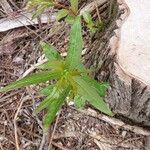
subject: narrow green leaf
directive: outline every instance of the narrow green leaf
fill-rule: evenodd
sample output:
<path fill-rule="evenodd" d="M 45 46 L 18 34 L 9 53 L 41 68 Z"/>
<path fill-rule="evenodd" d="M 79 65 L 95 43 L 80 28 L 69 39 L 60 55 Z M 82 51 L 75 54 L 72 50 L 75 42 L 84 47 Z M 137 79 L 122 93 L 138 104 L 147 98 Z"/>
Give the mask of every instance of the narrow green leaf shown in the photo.
<path fill-rule="evenodd" d="M 93 21 L 92 17 L 90 13 L 85 11 L 86 12 L 82 13 L 83 18 L 84 20 L 87 24 L 86 25 L 92 33 L 94 33 L 98 30 L 95 23 Z"/>
<path fill-rule="evenodd" d="M 58 21 L 65 17 L 69 14 L 69 11 L 65 9 L 60 9 L 62 10 L 59 10 L 56 16 L 56 18 Z"/>
<path fill-rule="evenodd" d="M 7 92 L 14 89 L 24 87 L 29 85 L 36 84 L 48 81 L 49 80 L 55 79 L 59 79 L 61 76 L 61 72 L 56 72 L 44 71 L 46 72 L 35 73 L 31 75 L 17 81 L 16 81 L 5 87 L 0 89 L 0 92 Z"/>
<path fill-rule="evenodd" d="M 92 33 L 94 33 L 99 29 L 95 27 L 94 26 L 94 25 L 87 24 L 86 26 L 87 26 Z"/>
<path fill-rule="evenodd" d="M 50 60 L 56 60 L 61 59 L 61 56 L 60 55 L 55 48 L 47 43 L 43 42 L 40 42 L 40 44 L 44 52 L 46 57 Z"/>
<path fill-rule="evenodd" d="M 66 64 L 67 68 L 72 69 L 73 69 L 77 66 L 79 65 L 77 64 L 81 64 L 81 54 L 83 46 L 82 32 L 81 29 L 81 19 L 79 15 L 78 17 L 76 17 L 75 21 L 71 28 L 70 39 L 69 47 L 68 50 L 68 54 L 66 60 Z"/>
<path fill-rule="evenodd" d="M 54 121 L 56 114 L 63 104 L 63 100 L 55 99 L 57 100 L 55 100 L 48 106 L 48 110 L 46 114 L 43 119 L 44 128 L 45 132 L 47 131 L 51 123 Z"/>
<path fill-rule="evenodd" d="M 105 24 L 102 20 L 101 23 L 98 19 L 96 22 L 97 29 L 100 31 L 103 31 L 105 28 Z"/>
<path fill-rule="evenodd" d="M 78 64 L 76 67 L 76 69 L 78 69 L 81 73 L 85 73 L 85 74 L 89 73 L 89 70 L 85 68 L 86 67 L 82 64 Z"/>
<path fill-rule="evenodd" d="M 54 5 L 55 4 L 51 1 L 53 0 L 46 1 L 48 0 L 29 0 L 27 4 L 27 8 L 32 9 L 34 8 L 35 12 L 32 17 L 33 20 L 35 18 L 42 14 L 45 10 Z"/>
<path fill-rule="evenodd" d="M 78 0 L 70 0 L 71 5 L 71 9 L 76 13 L 78 12 L 78 7 L 79 3 L 78 5 Z"/>
<path fill-rule="evenodd" d="M 68 15 L 65 19 L 65 20 L 67 23 L 72 25 L 72 23 L 73 25 L 75 21 L 75 17 L 73 16 Z"/>
<path fill-rule="evenodd" d="M 78 86 L 78 91 L 79 95 L 83 96 L 86 100 L 87 98 L 87 101 L 97 109 L 104 113 L 108 115 L 113 116 L 112 112 L 111 111 L 104 101 L 103 100 L 98 94 L 96 90 L 94 89 L 96 88 L 91 87 L 90 84 L 80 77 L 74 77 L 74 80 L 77 82 Z"/>
<path fill-rule="evenodd" d="M 74 104 L 77 109 L 83 109 L 84 108 L 86 103 L 86 98 L 85 100 L 82 96 L 76 95 L 78 96 L 75 96 L 74 100 Z"/>
<path fill-rule="evenodd" d="M 96 80 L 92 79 L 88 76 L 83 76 L 82 78 L 92 86 L 95 87 L 95 88 L 100 96 L 103 97 L 105 96 L 108 88 L 109 88 L 109 84 L 104 82 L 100 83 L 99 84 Z"/>
<path fill-rule="evenodd" d="M 37 68 L 42 69 L 50 69 L 59 71 L 63 71 L 64 69 L 64 63 L 65 65 L 64 61 L 60 60 L 59 61 L 55 60 L 51 61 L 48 61 L 43 64 L 42 64 L 38 66 L 37 67 Z"/>
<path fill-rule="evenodd" d="M 92 17 L 90 13 L 85 11 L 82 15 L 84 20 L 87 24 L 94 24 L 92 20 Z"/>
<path fill-rule="evenodd" d="M 63 104 L 65 100 L 69 93 L 70 89 L 71 88 L 66 88 L 60 95 L 60 97 L 52 102 L 48 107 L 48 109 L 47 113 L 44 117 L 43 122 L 45 131 L 47 131 L 47 130 L 50 125 L 54 120 L 57 112 L 59 111 Z"/>
<path fill-rule="evenodd" d="M 46 108 L 54 101 L 59 97 L 59 90 L 57 88 L 53 88 L 52 93 L 50 93 L 50 95 L 45 98 L 34 111 L 33 114 L 37 114 L 38 113 L 42 110 Z"/>
<path fill-rule="evenodd" d="M 53 89 L 55 86 L 56 85 L 48 85 L 48 86 L 44 88 L 41 90 L 40 89 L 40 94 L 42 94 L 46 96 L 50 95 L 52 93 Z"/>

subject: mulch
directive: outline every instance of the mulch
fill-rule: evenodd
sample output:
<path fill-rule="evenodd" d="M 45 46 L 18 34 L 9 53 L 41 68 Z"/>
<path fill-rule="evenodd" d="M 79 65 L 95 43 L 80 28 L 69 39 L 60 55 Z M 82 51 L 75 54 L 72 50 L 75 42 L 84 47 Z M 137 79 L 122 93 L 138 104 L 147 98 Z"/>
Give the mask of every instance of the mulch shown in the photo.
<path fill-rule="evenodd" d="M 143 144 L 145 137 L 142 135 L 138 135 L 121 127 L 117 127 L 101 120 L 98 118 L 89 116 L 88 114 L 84 114 L 74 108 L 73 104 L 71 105 L 64 105 L 56 120 L 52 125 L 46 135 L 43 133 L 42 126 L 42 119 L 45 112 L 43 111 L 36 116 L 32 114 L 34 109 L 44 97 L 39 94 L 38 91 L 43 85 L 31 86 L 27 88 L 20 89 L 5 93 L 0 95 L 0 149 L 5 150 L 16 150 L 16 139 L 21 150 L 36 150 L 40 149 L 47 150 L 52 144 L 51 150 L 129 150 L 140 150 L 144 149 Z M 25 71 L 38 62 L 40 57 L 42 56 L 42 51 L 39 45 L 41 38 L 47 40 L 57 48 L 61 54 L 62 53 L 66 52 L 68 42 L 69 30 L 69 26 L 62 21 L 61 23 L 51 23 L 40 26 L 24 27 L 8 31 L 0 34 L 0 87 L 5 86 L 21 77 Z M 85 44 L 85 48 L 90 45 L 91 39 L 91 35 L 85 27 L 83 33 Z M 18 7 L 12 6 L 15 11 L 24 7 L 26 1 L 20 0 L 13 2 Z M 80 5 L 86 5 L 89 1 L 81 0 Z M 68 2 L 61 0 L 62 4 L 64 1 L 67 5 Z"/>

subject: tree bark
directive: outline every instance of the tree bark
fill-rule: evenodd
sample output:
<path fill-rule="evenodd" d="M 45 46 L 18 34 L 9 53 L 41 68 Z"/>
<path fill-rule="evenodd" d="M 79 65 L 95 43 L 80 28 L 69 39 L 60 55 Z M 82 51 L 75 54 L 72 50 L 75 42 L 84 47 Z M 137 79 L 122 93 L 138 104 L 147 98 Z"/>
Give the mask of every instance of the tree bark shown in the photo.
<path fill-rule="evenodd" d="M 148 82 L 144 82 L 137 76 L 129 73 L 128 70 L 122 68 L 120 62 L 118 58 L 118 53 L 119 55 L 121 45 L 120 40 L 121 42 L 120 36 L 122 28 L 121 28 L 126 21 L 130 15 L 130 9 L 124 0 L 110 0 L 99 7 L 100 13 L 101 11 L 101 16 L 106 24 L 106 29 L 102 32 L 98 32 L 93 36 L 91 41 L 91 45 L 86 52 L 84 56 L 84 62 L 87 68 L 93 69 L 92 76 L 96 79 L 100 81 L 109 81 L 110 85 L 107 96 L 106 95 L 105 100 L 108 104 L 114 113 L 118 116 L 120 116 L 140 125 L 145 126 L 150 126 L 150 87 Z M 141 71 L 143 71 L 142 69 L 141 67 Z M 130 41 L 130 36 L 129 39 Z"/>

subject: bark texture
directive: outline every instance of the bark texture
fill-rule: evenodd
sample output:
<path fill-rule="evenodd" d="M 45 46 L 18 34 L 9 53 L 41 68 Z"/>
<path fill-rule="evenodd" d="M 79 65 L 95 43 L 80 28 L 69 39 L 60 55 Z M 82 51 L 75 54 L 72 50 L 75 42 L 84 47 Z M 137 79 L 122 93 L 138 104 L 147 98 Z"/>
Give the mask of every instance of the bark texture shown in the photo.
<path fill-rule="evenodd" d="M 121 69 L 117 61 L 117 49 L 119 45 L 119 41 L 120 37 L 119 32 L 122 24 L 129 13 L 129 9 L 122 0 L 111 0 L 106 2 L 98 8 L 100 9 L 101 16 L 106 24 L 106 29 L 102 32 L 98 32 L 92 37 L 91 45 L 86 52 L 84 56 L 84 62 L 87 67 L 93 70 L 92 74 L 94 78 L 100 81 L 108 81 L 111 86 L 105 99 L 105 100 L 116 114 L 132 120 L 134 123 L 138 123 L 143 126 L 150 126 L 150 87 L 147 85 L 141 82 L 136 78 L 129 75 Z"/>

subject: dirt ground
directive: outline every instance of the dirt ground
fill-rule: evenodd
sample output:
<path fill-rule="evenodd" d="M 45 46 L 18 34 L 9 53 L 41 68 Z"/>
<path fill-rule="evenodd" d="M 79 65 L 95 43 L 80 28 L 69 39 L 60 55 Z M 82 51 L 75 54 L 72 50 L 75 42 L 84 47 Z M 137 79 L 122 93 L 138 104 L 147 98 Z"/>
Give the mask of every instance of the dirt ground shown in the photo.
<path fill-rule="evenodd" d="M 38 92 L 38 89 L 45 85 L 41 84 L 38 86 L 31 86 L 27 88 L 16 90 L 2 94 L 0 94 L 0 150 L 16 150 L 18 145 L 21 150 L 96 150 L 144 150 L 144 144 L 145 136 L 130 131 L 123 127 L 117 126 L 107 122 L 95 116 L 95 117 L 75 109 L 73 104 L 67 105 L 64 106 L 53 124 L 50 128 L 48 133 L 43 133 L 42 118 L 45 112 L 43 111 L 36 116 L 33 116 L 32 112 L 43 98 Z M 35 64 L 40 61 L 42 55 L 42 51 L 38 44 L 41 39 L 44 39 L 48 41 L 58 48 L 60 53 L 64 53 L 67 47 L 69 31 L 69 26 L 62 21 L 61 23 L 51 23 L 18 28 L 3 32 L 0 33 L 0 88 L 19 78 L 23 75 L 25 71 Z M 25 7 L 26 1 L 22 0 L 10 0 L 9 3 L 15 12 L 21 10 Z M 91 43 L 91 35 L 85 27 L 83 33 L 85 44 L 85 49 Z M 13 15 L 7 13 L 1 8 L 0 18 L 9 17 Z M 84 6 L 91 1 L 90 0 L 86 1 L 82 0 L 80 3 Z M 95 111 L 99 114 L 99 112 L 87 106 L 86 111 Z M 61 3 L 65 2 L 67 5 L 67 2 L 62 0 Z"/>

